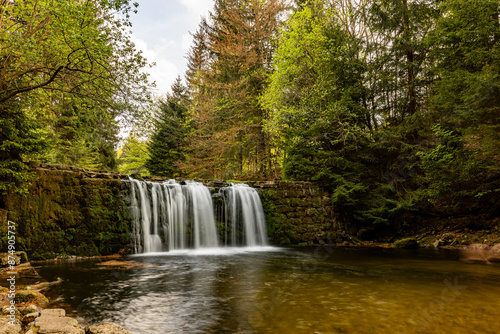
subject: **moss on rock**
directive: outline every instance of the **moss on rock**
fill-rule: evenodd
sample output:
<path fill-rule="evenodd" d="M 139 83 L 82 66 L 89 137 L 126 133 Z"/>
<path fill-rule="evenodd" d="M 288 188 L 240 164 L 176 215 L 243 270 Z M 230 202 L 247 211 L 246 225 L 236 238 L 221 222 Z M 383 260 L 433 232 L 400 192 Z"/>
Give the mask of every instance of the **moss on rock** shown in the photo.
<path fill-rule="evenodd" d="M 416 249 L 420 247 L 418 242 L 416 239 L 412 238 L 406 238 L 397 241 L 393 243 L 393 247 L 395 248 L 412 249 Z"/>
<path fill-rule="evenodd" d="M 42 306 L 46 305 L 49 302 L 47 298 L 41 293 L 37 291 L 31 290 L 21 290 L 23 291 L 18 291 L 15 295 L 15 299 L 17 304 L 22 304 L 27 303 L 34 304 L 38 306 Z"/>
<path fill-rule="evenodd" d="M 39 169 L 35 171 L 37 176 L 30 186 L 28 194 L 24 196 L 10 194 L 2 198 L 7 214 L 5 218 L 0 221 L 0 231 L 5 229 L 9 220 L 17 223 L 18 249 L 26 251 L 32 260 L 49 260 L 61 255 L 88 256 L 112 254 L 123 248 L 128 241 L 129 229 L 129 223 L 127 219 L 127 213 L 123 212 L 126 207 L 121 194 L 122 186 L 120 179 L 106 178 L 92 178 L 86 177 L 84 172 Z M 0 247 L 5 248 L 7 240 L 5 235 L 0 235 Z"/>

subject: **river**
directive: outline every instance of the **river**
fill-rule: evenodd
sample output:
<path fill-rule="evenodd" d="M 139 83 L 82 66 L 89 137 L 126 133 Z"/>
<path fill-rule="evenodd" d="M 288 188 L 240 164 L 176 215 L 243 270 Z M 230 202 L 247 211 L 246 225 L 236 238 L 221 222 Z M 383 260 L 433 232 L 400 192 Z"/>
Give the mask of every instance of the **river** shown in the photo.
<path fill-rule="evenodd" d="M 137 334 L 178 333 L 500 333 L 500 266 L 460 262 L 457 250 L 413 250 L 318 247 L 296 249 L 292 248 L 257 247 L 253 248 L 229 248 L 189 250 L 130 256 L 125 259 L 144 265 L 122 269 L 101 265 L 95 261 L 48 264 L 39 268 L 40 275 L 51 282 L 61 277 L 64 281 L 48 293 L 59 297 L 53 306 L 66 306 L 79 316 L 82 322 L 90 324 L 103 321 L 113 321 Z"/>

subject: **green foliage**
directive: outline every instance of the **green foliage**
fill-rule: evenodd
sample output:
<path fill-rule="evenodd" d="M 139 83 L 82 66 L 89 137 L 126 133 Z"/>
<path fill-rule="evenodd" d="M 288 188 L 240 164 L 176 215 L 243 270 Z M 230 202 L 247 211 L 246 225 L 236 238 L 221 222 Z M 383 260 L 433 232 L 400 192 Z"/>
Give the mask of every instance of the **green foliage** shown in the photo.
<path fill-rule="evenodd" d="M 119 172 L 125 174 L 129 175 L 134 174 L 138 174 L 147 175 L 146 163 L 148 160 L 148 146 L 147 142 L 141 141 L 137 139 L 134 135 L 130 135 L 125 141 L 122 147 L 118 151 L 117 155 L 118 161 L 119 166 L 118 167 Z"/>
<path fill-rule="evenodd" d="M 270 73 L 274 46 L 273 42 L 280 19 L 286 9 L 286 0 L 238 0 L 232 1 L 216 0 L 208 19 L 201 22 L 198 31 L 193 35 L 195 43 L 188 56 L 188 68 L 187 77 L 193 97 L 190 112 L 192 129 L 188 137 L 188 156 L 182 168 L 195 177 L 246 179 L 268 179 L 275 171 L 276 151 L 272 149 L 269 137 L 262 127 L 268 115 L 258 99 L 267 84 L 266 79 Z"/>
<path fill-rule="evenodd" d="M 498 162 L 500 139 L 499 117 L 500 113 L 500 27 L 499 19 L 500 11 L 497 1 L 447 0 L 439 6 L 444 15 L 437 20 L 435 28 L 428 36 L 427 41 L 432 47 L 430 55 L 434 65 L 430 70 L 441 78 L 432 85 L 435 93 L 431 100 L 431 106 L 438 112 L 427 116 L 439 123 L 432 127 L 435 145 L 421 152 L 422 168 L 425 173 L 425 196 L 434 202 L 441 197 L 450 197 L 449 207 L 457 207 L 458 203 L 468 201 L 472 209 L 477 198 L 487 195 L 492 196 L 500 187 L 500 168 Z"/>
<path fill-rule="evenodd" d="M 119 114 L 111 110 L 101 110 L 99 105 L 89 101 L 85 102 L 71 97 L 61 98 L 61 103 L 53 107 L 46 107 L 55 115 L 46 120 L 47 128 L 45 137 L 50 146 L 47 153 L 40 157 L 41 162 L 53 164 L 59 164 L 99 170 L 116 170 L 115 147 L 117 141 L 118 127 L 114 118 Z"/>
<path fill-rule="evenodd" d="M 273 112 L 267 129 L 274 132 L 284 152 L 283 171 L 285 178 L 295 180 L 310 180 L 317 181 L 331 191 L 334 204 L 342 218 L 360 224 L 387 224 L 390 210 L 395 207 L 393 190 L 383 184 L 381 175 L 373 175 L 370 170 L 371 166 L 378 164 L 377 159 L 370 150 L 371 135 L 368 113 L 363 104 L 366 90 L 361 83 L 365 67 L 357 57 L 358 49 L 346 47 L 359 44 L 343 31 L 334 12 L 316 7 L 307 7 L 291 16 L 283 32 L 275 58 L 275 72 L 271 75 L 269 88 L 263 96 L 264 103 Z"/>
<path fill-rule="evenodd" d="M 269 85 L 261 100 L 271 114 L 266 126 L 283 154 L 283 174 L 286 179 L 318 181 L 331 192 L 335 207 L 340 217 L 358 227 L 366 225 L 385 226 L 400 221 L 406 227 L 413 227 L 407 222 L 418 221 L 417 215 L 424 216 L 425 201 L 433 203 L 435 209 L 458 215 L 477 211 L 481 205 L 492 205 L 489 214 L 499 211 L 493 198 L 499 188 L 499 138 L 498 117 L 500 113 L 499 54 L 500 46 L 499 9 L 497 1 L 448 0 L 439 2 L 421 0 L 413 1 L 378 0 L 369 3 L 361 2 L 350 13 L 362 12 L 356 25 L 364 34 L 355 35 L 340 11 L 332 10 L 322 1 L 300 2 L 299 8 L 287 21 L 282 31 L 274 58 L 275 70 L 271 75 Z"/>
<path fill-rule="evenodd" d="M 40 125 L 33 116 L 23 110 L 19 103 L 9 103 L 0 107 L 0 194 L 4 194 L 12 190 L 19 193 L 26 193 L 30 178 L 29 168 L 26 162 L 37 155 L 44 147 L 42 138 L 39 132 Z"/>
<path fill-rule="evenodd" d="M 117 133 L 116 118 L 124 119 L 134 114 L 137 108 L 137 102 L 148 100 L 146 75 L 140 71 L 147 63 L 130 41 L 128 15 L 137 6 L 126 0 L 107 0 L 86 2 L 41 0 L 37 1 L 4 1 L 0 3 L 0 60 L 2 67 L 0 74 L 0 122 L 6 138 L 2 138 L 4 154 L 1 158 L 2 193 L 8 188 L 23 190 L 20 182 L 27 180 L 25 164 L 29 161 L 69 164 L 83 167 L 112 169 L 116 168 L 114 149 Z M 42 151 L 34 138 L 46 145 L 48 149 Z M 8 144 L 15 141 L 16 145 Z"/>

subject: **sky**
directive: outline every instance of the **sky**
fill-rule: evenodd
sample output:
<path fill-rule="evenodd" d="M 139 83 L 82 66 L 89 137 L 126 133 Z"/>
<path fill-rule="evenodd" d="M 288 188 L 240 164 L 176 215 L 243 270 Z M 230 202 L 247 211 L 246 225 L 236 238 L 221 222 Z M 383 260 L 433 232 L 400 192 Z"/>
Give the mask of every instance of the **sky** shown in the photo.
<path fill-rule="evenodd" d="M 156 66 L 145 71 L 150 74 L 150 80 L 156 82 L 155 94 L 162 95 L 168 92 L 172 83 L 180 75 L 183 79 L 187 66 L 186 55 L 191 45 L 192 39 L 190 32 L 195 32 L 202 17 L 207 17 L 209 11 L 213 9 L 213 0 L 137 0 L 139 5 L 137 14 L 132 14 L 130 19 L 132 23 L 132 40 L 135 44 L 137 49 L 141 50 L 150 63 L 155 62 Z"/>

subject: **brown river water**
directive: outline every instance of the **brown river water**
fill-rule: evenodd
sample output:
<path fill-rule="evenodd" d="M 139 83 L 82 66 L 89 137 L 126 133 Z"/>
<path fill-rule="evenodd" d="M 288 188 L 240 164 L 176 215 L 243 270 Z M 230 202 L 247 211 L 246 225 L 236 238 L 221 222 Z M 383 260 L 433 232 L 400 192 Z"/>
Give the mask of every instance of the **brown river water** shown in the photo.
<path fill-rule="evenodd" d="M 250 249 L 239 248 L 187 251 L 130 256 L 125 259 L 142 264 L 123 268 L 101 265 L 95 261 L 47 264 L 38 269 L 41 276 L 50 281 L 62 278 L 63 282 L 54 286 L 49 293 L 60 298 L 53 305 L 67 305 L 82 323 L 90 324 L 105 321 L 112 321 L 137 334 L 178 333 L 466 333 L 500 333 L 500 264 L 462 263 L 457 250 L 412 250 L 318 247 L 295 249 L 263 247 Z"/>

